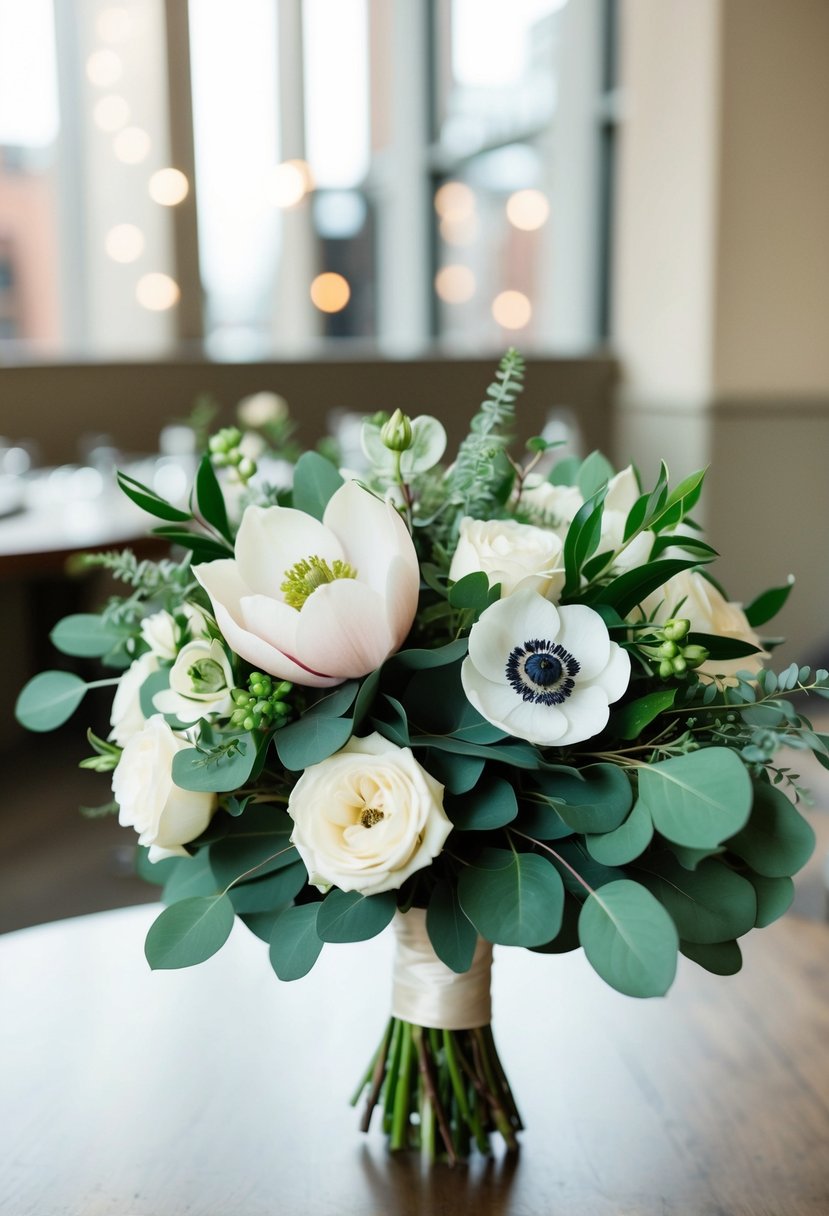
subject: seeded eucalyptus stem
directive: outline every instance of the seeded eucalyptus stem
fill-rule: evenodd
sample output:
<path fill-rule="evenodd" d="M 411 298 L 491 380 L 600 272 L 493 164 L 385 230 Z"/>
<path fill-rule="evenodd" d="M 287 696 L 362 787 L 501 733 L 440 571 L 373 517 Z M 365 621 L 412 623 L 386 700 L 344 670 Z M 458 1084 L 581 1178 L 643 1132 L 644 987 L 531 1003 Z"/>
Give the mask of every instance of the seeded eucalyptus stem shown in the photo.
<path fill-rule="evenodd" d="M 518 1150 L 516 1134 L 523 1126 L 489 1026 L 472 1030 L 440 1030 L 425 1028 L 391 1017 L 378 1047 L 351 1100 L 355 1106 L 365 1092 L 366 1098 L 360 1130 L 368 1132 L 376 1106 L 382 1109 L 382 1127 L 392 1152 L 418 1148 L 425 1160 L 445 1159 L 451 1166 L 467 1158 L 472 1144 L 484 1155 L 491 1154 L 490 1134 L 499 1133 L 511 1153 Z"/>

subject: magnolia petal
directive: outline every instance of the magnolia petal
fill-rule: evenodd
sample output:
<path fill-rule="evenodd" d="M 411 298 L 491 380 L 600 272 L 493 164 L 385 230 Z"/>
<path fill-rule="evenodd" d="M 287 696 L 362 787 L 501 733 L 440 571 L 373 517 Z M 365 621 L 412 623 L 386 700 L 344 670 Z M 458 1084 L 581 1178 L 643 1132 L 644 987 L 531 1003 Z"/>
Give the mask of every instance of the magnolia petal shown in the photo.
<path fill-rule="evenodd" d="M 392 638 L 392 651 L 400 649 L 412 626 L 416 614 L 419 592 L 419 572 L 413 571 L 409 561 L 400 557 L 394 557 L 389 565 L 385 589 L 386 615 Z"/>
<path fill-rule="evenodd" d="M 302 662 L 312 663 L 341 680 L 363 676 L 379 667 L 394 647 L 383 597 L 356 579 L 340 579 L 318 588 L 307 600 L 299 616 L 296 656 Z"/>
<path fill-rule="evenodd" d="M 263 639 L 263 641 L 287 654 L 295 655 L 297 648 L 297 630 L 300 613 L 283 602 L 264 595 L 250 595 L 242 598 L 240 605 L 240 623 L 250 632 Z"/>
<path fill-rule="evenodd" d="M 248 631 L 238 624 L 220 602 L 213 602 L 218 626 L 234 652 L 249 662 L 257 669 L 276 677 L 309 687 L 330 687 L 342 682 L 343 677 L 328 675 L 306 667 L 267 642 Z"/>
<path fill-rule="evenodd" d="M 407 594 L 412 597 L 412 621 L 416 610 L 419 582 L 419 566 L 412 539 L 399 513 L 391 503 L 382 501 L 353 481 L 348 481 L 334 493 L 325 510 L 323 522 L 342 545 L 347 559 L 356 569 L 360 582 L 367 584 L 382 595 L 386 594 L 389 563 L 397 557 L 409 572 L 406 587 Z"/>
<path fill-rule="evenodd" d="M 335 535 L 324 524 L 302 511 L 293 508 L 249 506 L 244 513 L 235 543 L 235 555 L 241 577 L 254 592 L 282 599 L 281 585 L 287 572 L 301 559 L 314 555 L 330 562 L 344 559 L 342 546 Z"/>

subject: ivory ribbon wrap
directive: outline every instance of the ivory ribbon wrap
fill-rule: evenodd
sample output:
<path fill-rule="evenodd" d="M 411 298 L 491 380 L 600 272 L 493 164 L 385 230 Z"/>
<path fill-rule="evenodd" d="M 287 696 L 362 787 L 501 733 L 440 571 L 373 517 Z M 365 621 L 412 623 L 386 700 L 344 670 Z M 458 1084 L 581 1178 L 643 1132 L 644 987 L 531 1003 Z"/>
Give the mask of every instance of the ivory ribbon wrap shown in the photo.
<path fill-rule="evenodd" d="M 489 1025 L 491 1021 L 490 984 L 493 946 L 479 937 L 470 971 L 462 974 L 455 973 L 436 956 L 427 933 L 425 909 L 413 908 L 404 914 L 396 913 L 394 927 L 397 939 L 393 975 L 392 1016 L 418 1026 L 450 1030 L 472 1029 Z"/>

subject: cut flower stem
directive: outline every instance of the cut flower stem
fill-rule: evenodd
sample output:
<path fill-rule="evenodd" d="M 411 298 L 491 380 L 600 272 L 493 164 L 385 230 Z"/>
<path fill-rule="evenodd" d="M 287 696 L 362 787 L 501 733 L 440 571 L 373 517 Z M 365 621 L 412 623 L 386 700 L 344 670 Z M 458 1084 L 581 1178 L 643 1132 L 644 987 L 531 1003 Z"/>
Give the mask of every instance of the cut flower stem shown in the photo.
<path fill-rule="evenodd" d="M 355 1106 L 365 1092 L 367 1098 L 360 1129 L 368 1132 L 375 1107 L 382 1107 L 382 1127 L 392 1152 L 415 1148 L 428 1162 L 444 1158 L 451 1166 L 467 1158 L 472 1144 L 484 1155 L 492 1154 L 490 1135 L 498 1132 L 510 1153 L 518 1150 L 517 1132 L 524 1128 L 498 1054 L 490 1026 L 466 1030 L 443 1030 L 424 1028 L 394 1017 L 390 1018 L 380 1044 L 351 1101 Z"/>

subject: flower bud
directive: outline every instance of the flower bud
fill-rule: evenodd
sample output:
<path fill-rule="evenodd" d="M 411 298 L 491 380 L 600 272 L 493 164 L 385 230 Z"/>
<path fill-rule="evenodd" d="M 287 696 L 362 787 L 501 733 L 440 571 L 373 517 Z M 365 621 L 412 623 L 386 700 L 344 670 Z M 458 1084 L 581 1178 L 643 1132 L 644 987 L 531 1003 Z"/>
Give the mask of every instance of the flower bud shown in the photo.
<path fill-rule="evenodd" d="M 709 656 L 709 652 L 705 647 L 697 645 L 689 645 L 683 648 L 682 654 L 689 667 L 694 668 L 699 666 L 707 660 Z"/>
<path fill-rule="evenodd" d="M 410 419 L 398 408 L 381 428 L 381 438 L 384 445 L 391 451 L 402 452 L 408 450 L 412 443 L 412 427 Z"/>
<path fill-rule="evenodd" d="M 248 457 L 242 457 L 237 466 L 237 474 L 241 480 L 246 481 L 253 477 L 256 472 L 257 467 L 254 461 Z"/>
<path fill-rule="evenodd" d="M 671 660 L 664 659 L 660 662 L 659 669 L 659 674 L 662 679 L 667 679 L 672 677 L 674 673 L 673 666 Z"/>
<path fill-rule="evenodd" d="M 679 649 L 675 643 L 675 642 L 669 640 L 662 643 L 658 649 L 658 654 L 660 658 L 669 659 L 674 659 L 679 653 Z"/>
<path fill-rule="evenodd" d="M 684 675 L 687 670 L 687 663 L 684 657 L 680 655 L 671 660 L 674 673 L 678 675 Z"/>
<path fill-rule="evenodd" d="M 677 642 L 682 640 L 689 633 L 691 626 L 691 621 L 685 618 L 671 618 L 663 625 L 663 635 L 666 640 Z"/>

